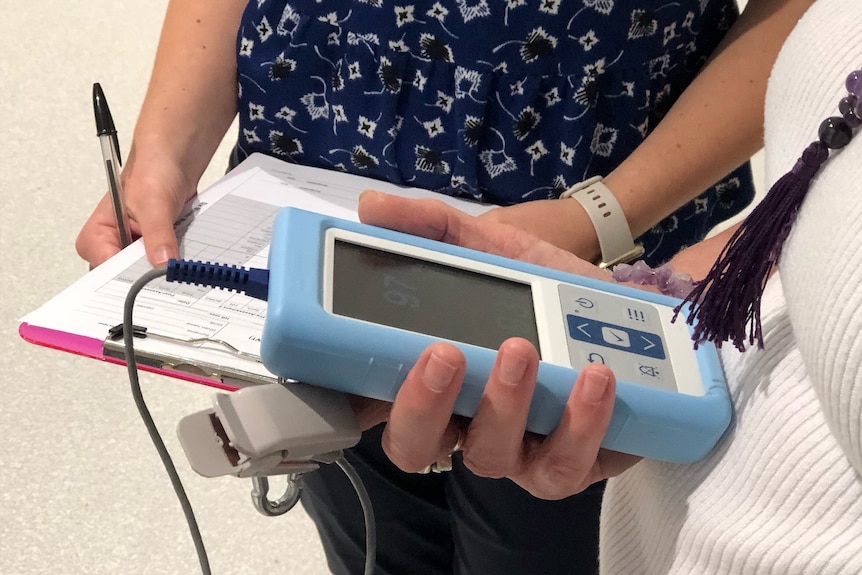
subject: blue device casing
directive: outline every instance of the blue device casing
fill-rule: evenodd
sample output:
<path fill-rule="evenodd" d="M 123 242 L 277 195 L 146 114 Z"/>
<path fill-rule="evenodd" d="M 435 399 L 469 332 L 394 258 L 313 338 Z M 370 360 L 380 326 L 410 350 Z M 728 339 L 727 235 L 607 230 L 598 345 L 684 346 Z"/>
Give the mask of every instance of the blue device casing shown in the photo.
<path fill-rule="evenodd" d="M 267 313 L 261 341 L 261 359 L 268 370 L 281 377 L 390 402 L 424 348 L 440 338 L 331 314 L 322 307 L 325 236 L 327 229 L 334 227 L 470 259 L 674 308 L 680 301 L 665 296 L 563 272 L 431 240 L 293 208 L 284 208 L 277 214 L 269 255 L 270 274 Z M 705 393 L 700 397 L 618 380 L 613 415 L 602 444 L 604 448 L 671 462 L 692 462 L 705 456 L 717 442 L 730 422 L 732 406 L 715 347 L 707 342 L 694 351 Z M 527 424 L 528 430 L 546 435 L 556 427 L 578 373 L 576 369 L 541 362 Z M 466 357 L 466 375 L 454 412 L 470 417 L 477 407 L 497 351 L 453 341 Z M 684 309 L 678 321 L 686 319 Z"/>

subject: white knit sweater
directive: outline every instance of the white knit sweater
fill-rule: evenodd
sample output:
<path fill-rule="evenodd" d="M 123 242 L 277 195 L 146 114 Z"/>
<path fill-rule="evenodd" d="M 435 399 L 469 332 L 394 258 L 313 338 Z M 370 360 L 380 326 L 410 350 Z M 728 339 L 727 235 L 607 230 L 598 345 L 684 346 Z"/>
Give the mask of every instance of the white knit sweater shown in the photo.
<path fill-rule="evenodd" d="M 602 514 L 601 537 L 601 572 L 615 574 L 862 574 L 862 135 L 858 134 L 849 146 L 829 159 L 812 186 L 780 261 L 780 272 L 768 284 L 763 303 L 765 349 L 738 353 L 729 344 L 723 348 L 722 359 L 735 405 L 734 421 L 716 449 L 703 461 L 686 466 L 645 461 L 609 483 Z M 837 113 L 837 103 L 847 93 L 843 81 L 851 70 L 862 69 L 862 0 L 819 0 L 804 16 L 782 50 L 770 80 L 766 108 L 766 180 L 771 183 L 787 171 L 816 135 L 820 121 Z"/>

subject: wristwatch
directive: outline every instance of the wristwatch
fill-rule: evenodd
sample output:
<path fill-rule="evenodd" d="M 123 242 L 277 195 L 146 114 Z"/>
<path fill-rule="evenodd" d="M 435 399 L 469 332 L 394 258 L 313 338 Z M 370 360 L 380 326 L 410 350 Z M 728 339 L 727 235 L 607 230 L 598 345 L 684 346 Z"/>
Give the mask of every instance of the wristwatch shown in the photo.
<path fill-rule="evenodd" d="M 598 265 L 602 268 L 609 268 L 621 263 L 627 263 L 641 256 L 644 252 L 643 246 L 634 242 L 629 225 L 621 207 L 612 193 L 602 182 L 602 176 L 596 176 L 572 186 L 561 195 L 561 199 L 572 198 L 578 201 L 584 208 L 594 226 L 598 239 L 601 252 L 601 259 Z"/>

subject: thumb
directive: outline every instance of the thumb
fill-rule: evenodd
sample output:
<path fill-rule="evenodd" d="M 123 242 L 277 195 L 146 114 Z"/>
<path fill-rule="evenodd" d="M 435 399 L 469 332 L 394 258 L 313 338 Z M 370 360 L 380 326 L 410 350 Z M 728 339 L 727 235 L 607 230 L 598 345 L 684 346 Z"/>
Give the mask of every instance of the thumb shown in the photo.
<path fill-rule="evenodd" d="M 147 257 L 151 264 L 157 267 L 165 265 L 169 259 L 179 257 L 178 244 L 173 224 L 176 216 L 167 204 L 160 205 L 150 205 L 148 210 L 132 216 L 138 223 L 143 240 Z"/>

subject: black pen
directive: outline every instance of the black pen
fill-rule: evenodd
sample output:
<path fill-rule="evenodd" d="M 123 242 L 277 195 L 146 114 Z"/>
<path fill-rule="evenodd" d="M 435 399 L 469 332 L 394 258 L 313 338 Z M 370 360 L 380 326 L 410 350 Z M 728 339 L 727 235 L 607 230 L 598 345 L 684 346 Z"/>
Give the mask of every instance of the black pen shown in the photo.
<path fill-rule="evenodd" d="M 122 165 L 116 129 L 104 94 L 99 83 L 93 83 L 93 102 L 97 134 L 100 141 L 103 160 L 115 217 L 122 247 L 128 246 L 131 242 L 131 235 L 129 219 L 124 204 L 124 198 L 119 169 Z"/>

